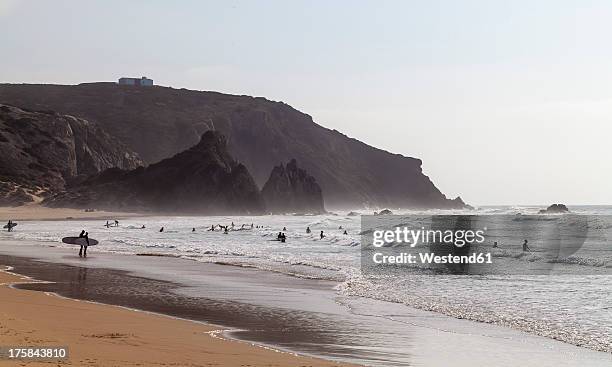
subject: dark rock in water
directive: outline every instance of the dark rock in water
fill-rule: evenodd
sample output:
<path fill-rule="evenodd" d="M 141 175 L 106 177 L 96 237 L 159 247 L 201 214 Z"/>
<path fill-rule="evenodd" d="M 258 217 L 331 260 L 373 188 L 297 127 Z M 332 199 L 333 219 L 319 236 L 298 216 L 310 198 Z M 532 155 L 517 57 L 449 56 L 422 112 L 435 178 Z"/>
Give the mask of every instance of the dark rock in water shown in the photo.
<path fill-rule="evenodd" d="M 347 216 L 356 216 L 360 215 L 359 213 L 352 211 L 348 213 L 347 212 Z"/>
<path fill-rule="evenodd" d="M 155 164 L 129 171 L 113 168 L 92 176 L 61 193 L 46 200 L 43 204 L 55 207 L 100 208 L 118 210 L 208 214 L 262 214 L 264 207 L 258 188 L 245 166 L 234 161 L 227 151 L 227 142 L 224 136 L 217 132 L 209 131 L 204 133 L 199 143 L 191 148 L 172 157 Z"/>
<path fill-rule="evenodd" d="M 325 212 L 322 191 L 314 177 L 309 175 L 306 171 L 298 167 L 295 159 L 292 159 L 286 166 L 282 164 L 273 168 L 268 180 L 262 190 L 262 195 L 266 204 L 267 210 L 274 213 L 307 213 L 316 214 Z"/>
<path fill-rule="evenodd" d="M 392 211 L 391 211 L 387 209 L 383 209 L 385 210 L 381 210 L 378 214 L 379 215 L 393 215 Z"/>
<path fill-rule="evenodd" d="M 422 171 L 420 159 L 395 154 L 376 148 L 336 131 L 325 128 L 315 123 L 311 116 L 301 112 L 284 103 L 253 97 L 154 86 L 149 88 L 131 88 L 113 83 L 89 83 L 77 85 L 50 85 L 0 84 L 0 101 L 27 108 L 48 109 L 94 121 L 138 153 L 149 165 L 183 151 L 196 144 L 204 131 L 216 130 L 228 137 L 228 149 L 231 155 L 247 167 L 261 188 L 277 162 L 296 158 L 303 169 L 316 178 L 325 195 L 325 202 L 328 207 L 343 208 L 386 206 L 409 208 L 462 208 L 462 203 L 445 197 Z"/>
<path fill-rule="evenodd" d="M 569 210 L 566 205 L 562 204 L 552 204 L 547 208 L 539 211 L 539 214 L 552 214 L 567 213 L 570 211 Z"/>
<path fill-rule="evenodd" d="M 143 164 L 138 155 L 109 135 L 95 123 L 82 119 L 50 112 L 33 112 L 6 105 L 0 105 L 0 182 L 0 205 L 18 205 L 35 200 L 64 188 L 67 182 L 80 175 L 90 175 L 112 167 L 127 169 L 133 169 Z"/>

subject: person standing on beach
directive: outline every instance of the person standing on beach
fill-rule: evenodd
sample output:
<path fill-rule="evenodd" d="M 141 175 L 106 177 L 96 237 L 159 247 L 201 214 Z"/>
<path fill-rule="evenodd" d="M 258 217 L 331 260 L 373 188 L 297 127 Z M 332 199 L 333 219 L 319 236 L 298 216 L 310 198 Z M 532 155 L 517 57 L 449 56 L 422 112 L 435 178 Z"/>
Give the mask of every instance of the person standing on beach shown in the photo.
<path fill-rule="evenodd" d="M 528 247 L 527 243 L 528 245 L 528 241 L 529 240 L 525 239 L 523 245 L 523 252 L 527 252 L 529 251 L 530 253 L 531 249 Z"/>
<path fill-rule="evenodd" d="M 87 248 L 89 244 L 88 232 L 86 232 L 83 229 L 79 235 L 79 238 L 83 238 L 85 239 L 85 243 L 84 245 L 80 245 L 79 257 L 87 257 Z"/>

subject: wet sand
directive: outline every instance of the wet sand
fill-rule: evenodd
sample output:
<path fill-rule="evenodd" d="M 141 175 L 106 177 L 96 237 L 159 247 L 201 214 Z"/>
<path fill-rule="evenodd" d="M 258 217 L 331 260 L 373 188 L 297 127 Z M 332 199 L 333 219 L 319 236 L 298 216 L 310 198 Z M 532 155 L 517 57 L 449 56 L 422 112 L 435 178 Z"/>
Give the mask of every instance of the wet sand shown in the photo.
<path fill-rule="evenodd" d="M 55 289 L 51 284 L 37 283 L 17 284 L 14 289 L 8 284 L 32 281 L 16 275 L 0 271 L 0 297 L 2 304 L 0 311 L 0 345 L 25 346 L 69 346 L 69 360 L 62 361 L 60 365 L 93 366 L 141 366 L 146 365 L 207 366 L 333 366 L 338 364 L 305 356 L 299 356 L 251 345 L 243 342 L 225 340 L 211 334 L 218 327 L 129 309 L 67 299 L 46 293 L 23 290 L 28 289 L 52 291 L 57 290 L 62 294 L 97 300 L 104 292 L 97 291 L 95 286 L 91 294 L 83 288 L 88 276 L 95 277 L 100 274 L 90 269 L 76 269 L 71 276 L 62 271 L 61 277 L 69 275 L 70 285 Z M 18 365 L 25 362 L 0 360 L 0 366 Z M 27 366 L 48 366 L 50 362 L 27 362 Z M 111 277 L 102 277 L 101 283 L 116 281 Z"/>
<path fill-rule="evenodd" d="M 113 254 L 93 253 L 90 258 L 80 259 L 71 251 L 20 242 L 20 245 L 0 244 L 0 252 L 12 256 L 0 256 L 0 263 L 12 264 L 17 272 L 56 283 L 25 285 L 24 288 L 55 292 L 68 297 L 114 304 L 217 324 L 233 331 L 229 335 L 244 340 L 332 360 L 377 366 L 471 366 L 480 365 L 503 366 L 610 366 L 612 355 L 590 350 L 496 326 L 455 319 L 434 313 L 416 310 L 402 305 L 361 298 L 339 296 L 333 289 L 334 282 L 303 279 L 252 269 L 201 263 L 196 261 L 173 258 L 129 256 Z M 30 258 L 39 258 L 44 261 L 34 261 Z"/>

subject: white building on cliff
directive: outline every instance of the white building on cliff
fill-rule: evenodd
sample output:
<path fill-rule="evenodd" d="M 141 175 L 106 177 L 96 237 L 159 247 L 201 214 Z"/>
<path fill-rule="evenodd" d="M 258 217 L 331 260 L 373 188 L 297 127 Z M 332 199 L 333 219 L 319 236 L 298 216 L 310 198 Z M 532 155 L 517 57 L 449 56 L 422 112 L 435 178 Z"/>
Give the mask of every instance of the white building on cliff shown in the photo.
<path fill-rule="evenodd" d="M 119 78 L 118 83 L 120 85 L 144 86 L 153 86 L 153 80 L 149 79 L 145 76 L 141 77 L 143 78 L 135 78 L 125 77 Z"/>

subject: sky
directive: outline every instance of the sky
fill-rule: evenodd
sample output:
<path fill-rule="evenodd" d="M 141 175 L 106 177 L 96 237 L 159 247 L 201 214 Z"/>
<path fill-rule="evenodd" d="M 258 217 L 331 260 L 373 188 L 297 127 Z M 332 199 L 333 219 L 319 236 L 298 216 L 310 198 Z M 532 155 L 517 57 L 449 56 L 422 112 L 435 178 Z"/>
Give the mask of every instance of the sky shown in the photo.
<path fill-rule="evenodd" d="M 93 81 L 113 81 L 122 76 L 149 76 L 159 85 L 266 97 L 271 100 L 283 101 L 312 116 L 315 122 L 391 152 L 423 159 L 423 170 L 447 197 L 459 196 L 473 205 L 541 204 L 612 204 L 612 150 L 609 143 L 612 137 L 612 2 L 581 0 L 497 1 L 493 0 L 351 1 L 264 1 L 58 1 L 0 0 L 0 82 L 74 84 Z"/>

